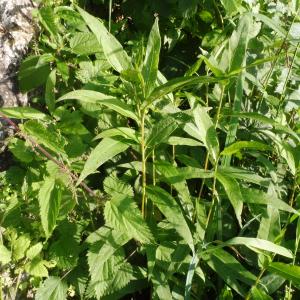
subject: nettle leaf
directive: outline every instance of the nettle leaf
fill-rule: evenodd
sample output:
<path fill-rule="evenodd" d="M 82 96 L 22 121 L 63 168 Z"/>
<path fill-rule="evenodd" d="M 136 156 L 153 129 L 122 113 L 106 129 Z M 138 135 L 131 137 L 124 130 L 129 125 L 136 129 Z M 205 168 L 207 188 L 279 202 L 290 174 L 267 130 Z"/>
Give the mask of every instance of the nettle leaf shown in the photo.
<path fill-rule="evenodd" d="M 106 95 L 102 93 L 90 90 L 76 90 L 78 91 L 73 91 L 66 94 L 58 99 L 57 101 L 70 100 L 75 99 L 83 103 L 86 103 L 103 105 L 113 110 L 126 117 L 128 117 L 134 120 L 138 121 L 138 118 L 133 110 L 133 108 L 129 105 L 121 101 L 121 100 L 109 95 Z"/>
<path fill-rule="evenodd" d="M 66 283 L 58 277 L 51 276 L 42 283 L 42 284 L 37 290 L 35 299 L 38 300 L 66 300 L 67 298 L 67 291 L 68 287 Z"/>
<path fill-rule="evenodd" d="M 29 247 L 31 242 L 29 235 L 25 234 L 20 236 L 15 240 L 13 240 L 12 245 L 12 249 L 13 259 L 17 261 L 21 259 L 25 256 L 26 252 L 26 251 Z"/>
<path fill-rule="evenodd" d="M 268 265 L 267 269 L 271 272 L 277 274 L 286 279 L 292 281 L 292 283 L 298 286 L 300 285 L 300 267 L 295 265 L 289 265 L 284 263 L 278 262 L 272 262 Z"/>
<path fill-rule="evenodd" d="M 0 245 L 0 263 L 3 265 L 7 264 L 11 261 L 12 255 L 11 251 L 7 249 L 4 245 Z"/>
<path fill-rule="evenodd" d="M 142 72 L 146 86 L 146 90 L 145 93 L 146 97 L 150 94 L 155 87 L 157 78 L 158 67 L 159 63 L 159 59 L 161 44 L 161 39 L 158 24 L 158 19 L 156 18 L 148 39 L 148 43 L 147 46 L 145 59 Z"/>
<path fill-rule="evenodd" d="M 40 253 L 43 247 L 43 244 L 40 242 L 32 246 L 27 250 L 26 255 L 27 258 L 32 260 L 34 258 Z"/>
<path fill-rule="evenodd" d="M 221 0 L 221 2 L 225 9 L 227 14 L 232 16 L 233 15 L 237 14 L 239 10 L 241 7 L 242 0 Z"/>
<path fill-rule="evenodd" d="M 49 238 L 51 234 L 55 227 L 59 212 L 61 202 L 62 194 L 61 188 L 59 184 L 54 177 L 47 177 L 43 183 L 39 191 L 38 199 L 39 201 L 41 221 L 46 237 Z"/>
<path fill-rule="evenodd" d="M 26 133 L 30 135 L 34 140 L 36 142 L 43 145 L 51 150 L 56 153 L 58 153 L 65 154 L 64 147 L 66 143 L 65 139 L 56 132 L 54 130 L 50 130 L 44 125 L 39 122 L 34 120 L 30 120 L 23 124 L 23 126 L 22 126 Z"/>
<path fill-rule="evenodd" d="M 96 39 L 94 34 L 89 32 L 76 32 L 72 37 L 70 40 L 70 47 L 72 51 L 76 54 L 81 55 L 89 55 L 102 52 L 102 49 L 97 39 Z"/>
<path fill-rule="evenodd" d="M 153 242 L 154 239 L 150 230 L 143 218 L 141 213 L 136 204 L 133 198 L 133 192 L 131 188 L 116 178 L 109 178 L 104 182 L 105 190 L 111 194 L 112 198 L 110 201 L 106 202 L 104 213 L 106 224 L 110 227 L 115 228 L 122 232 L 126 235 L 131 237 L 137 240 L 142 243 L 148 243 Z"/>
<path fill-rule="evenodd" d="M 151 148 L 155 147 L 155 146 L 165 142 L 171 134 L 175 131 L 178 126 L 176 120 L 173 118 L 168 116 L 164 116 L 161 120 L 152 127 L 146 139 L 146 147 Z"/>
<path fill-rule="evenodd" d="M 38 257 L 34 257 L 33 260 L 26 264 L 25 267 L 26 272 L 27 272 L 31 275 L 37 277 L 48 277 L 48 269 L 46 268 L 47 262 Z"/>
<path fill-rule="evenodd" d="M 48 63 L 39 63 L 41 57 L 37 56 L 30 56 L 23 61 L 20 67 L 20 69 L 18 75 L 19 84 L 21 92 L 25 93 L 33 89 L 38 87 L 46 82 L 49 75 L 51 71 L 50 67 Z"/>
<path fill-rule="evenodd" d="M 224 188 L 228 197 L 228 198 L 232 205 L 234 209 L 239 225 L 242 227 L 242 221 L 241 216 L 243 208 L 243 197 L 240 188 L 239 183 L 233 178 L 231 178 L 227 176 L 223 176 L 221 173 L 217 172 L 217 179 L 220 181 Z"/>
<path fill-rule="evenodd" d="M 156 186 L 147 186 L 147 195 L 165 216 L 170 223 L 179 234 L 186 242 L 188 244 L 192 251 L 194 251 L 194 246 L 193 237 L 190 229 L 184 217 L 183 212 L 180 207 L 175 200 L 171 195 L 161 188 Z"/>
<path fill-rule="evenodd" d="M 105 138 L 93 149 L 86 162 L 78 180 L 77 185 L 81 182 L 89 175 L 96 171 L 99 167 L 107 161 L 111 159 L 118 154 L 126 150 L 129 146 L 129 145 L 121 141 L 112 139 L 110 138 Z"/>
<path fill-rule="evenodd" d="M 17 138 L 14 138 L 9 141 L 9 149 L 17 159 L 23 162 L 28 163 L 32 162 L 32 161 L 34 158 L 34 153 L 28 149 L 28 147 L 25 142 L 25 141 L 22 140 Z"/>
<path fill-rule="evenodd" d="M 117 72 L 121 73 L 123 70 L 132 69 L 130 58 L 124 50 L 122 46 L 114 36 L 110 34 L 101 21 L 86 12 L 77 6 L 77 9 L 81 15 L 92 32 L 93 32 L 102 48 L 106 58 L 111 65 Z"/>

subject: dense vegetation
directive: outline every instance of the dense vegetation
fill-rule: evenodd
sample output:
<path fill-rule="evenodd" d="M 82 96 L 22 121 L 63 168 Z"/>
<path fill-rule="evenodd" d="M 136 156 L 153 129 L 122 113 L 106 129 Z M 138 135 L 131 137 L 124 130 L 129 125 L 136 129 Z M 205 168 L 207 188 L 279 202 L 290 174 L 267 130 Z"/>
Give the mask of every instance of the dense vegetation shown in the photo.
<path fill-rule="evenodd" d="M 84 1 L 48 0 L 43 2 L 35 14 L 41 32 L 32 46 L 31 55 L 24 60 L 19 71 L 20 89 L 33 95 L 30 107 L 0 108 L 1 116 L 15 132 L 6 141 L 11 157 L 10 167 L 1 173 L 0 208 L 0 300 L 34 298 L 39 300 L 94 299 L 298 299 L 300 283 L 299 250 L 300 229 L 299 162 L 300 158 L 299 83 L 300 1 L 218 0 L 152 0 Z"/>

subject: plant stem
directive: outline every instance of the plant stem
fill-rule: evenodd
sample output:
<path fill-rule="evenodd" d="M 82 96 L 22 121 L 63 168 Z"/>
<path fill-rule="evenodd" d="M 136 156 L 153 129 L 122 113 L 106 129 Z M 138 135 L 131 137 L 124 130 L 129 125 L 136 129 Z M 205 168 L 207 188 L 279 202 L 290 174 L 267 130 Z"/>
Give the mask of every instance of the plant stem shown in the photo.
<path fill-rule="evenodd" d="M 0 116 L 9 124 L 12 126 L 19 135 L 20 136 L 30 143 L 32 148 L 34 149 L 38 149 L 43 156 L 44 156 L 56 164 L 61 170 L 62 171 L 71 177 L 74 181 L 78 181 L 78 176 L 71 172 L 67 166 L 63 163 L 58 160 L 54 157 L 45 149 L 40 145 L 32 138 L 20 130 L 19 126 L 15 123 L 9 118 L 7 116 L 0 112 Z M 99 199 L 99 198 L 95 193 L 95 192 L 88 187 L 84 182 L 80 182 L 80 186 L 92 197 Z"/>
<path fill-rule="evenodd" d="M 250 300 L 251 294 L 251 290 L 259 284 L 261 278 L 266 270 L 267 269 L 263 268 L 262 269 L 259 274 L 254 284 L 251 288 L 247 294 L 245 298 L 245 300 Z"/>
<path fill-rule="evenodd" d="M 143 111 L 141 117 L 141 144 L 142 164 L 142 214 L 145 219 L 146 215 L 147 203 L 146 190 L 146 179 L 147 181 L 146 172 L 146 154 L 145 135 L 145 111 Z"/>

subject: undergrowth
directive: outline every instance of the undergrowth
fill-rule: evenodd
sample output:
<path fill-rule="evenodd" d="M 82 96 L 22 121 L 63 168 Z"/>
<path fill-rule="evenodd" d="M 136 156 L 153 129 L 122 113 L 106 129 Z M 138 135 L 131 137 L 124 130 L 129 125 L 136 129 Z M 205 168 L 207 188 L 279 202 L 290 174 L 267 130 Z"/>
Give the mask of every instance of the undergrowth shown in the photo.
<path fill-rule="evenodd" d="M 1 173 L 0 212 L 0 299 L 22 299 L 34 297 L 39 300 L 94 299 L 298 299 L 300 282 L 299 253 L 299 133 L 300 57 L 298 52 L 300 36 L 299 1 L 216 1 L 194 0 L 189 2 L 169 0 L 167 8 L 162 1 L 70 1 L 46 1 L 34 14 L 41 27 L 40 35 L 32 47 L 32 54 L 23 61 L 19 73 L 20 88 L 25 93 L 39 88 L 29 107 L 0 108 L 0 116 L 16 133 L 7 139 L 6 144 L 13 157 L 10 168 Z"/>

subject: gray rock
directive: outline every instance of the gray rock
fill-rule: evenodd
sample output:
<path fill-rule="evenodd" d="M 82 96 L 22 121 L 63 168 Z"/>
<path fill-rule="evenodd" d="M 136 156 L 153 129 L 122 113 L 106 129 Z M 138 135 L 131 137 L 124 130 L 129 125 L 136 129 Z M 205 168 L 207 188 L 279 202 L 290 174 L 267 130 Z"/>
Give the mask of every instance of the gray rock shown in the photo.
<path fill-rule="evenodd" d="M 21 61 L 28 49 L 28 46 L 35 33 L 35 27 L 33 23 L 31 14 L 32 10 L 35 6 L 31 0 L 0 0 L 0 106 L 12 106 L 27 105 L 27 95 L 22 94 L 18 91 L 16 77 L 18 67 Z"/>

